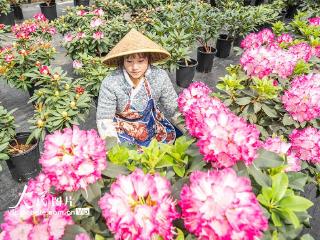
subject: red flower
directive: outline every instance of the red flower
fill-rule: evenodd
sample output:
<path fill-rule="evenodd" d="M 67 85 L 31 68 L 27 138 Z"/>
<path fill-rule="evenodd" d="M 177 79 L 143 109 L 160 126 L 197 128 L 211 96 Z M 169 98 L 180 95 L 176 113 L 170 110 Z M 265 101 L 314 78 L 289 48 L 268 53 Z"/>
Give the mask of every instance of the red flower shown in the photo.
<path fill-rule="evenodd" d="M 39 70 L 41 74 L 45 75 L 49 75 L 50 73 L 48 66 L 41 66 L 40 70 Z"/>
<path fill-rule="evenodd" d="M 0 30 L 4 29 L 5 25 L 4 24 L 0 24 Z"/>
<path fill-rule="evenodd" d="M 77 86 L 75 89 L 76 93 L 79 94 L 83 94 L 84 92 L 84 88 L 80 86 Z"/>

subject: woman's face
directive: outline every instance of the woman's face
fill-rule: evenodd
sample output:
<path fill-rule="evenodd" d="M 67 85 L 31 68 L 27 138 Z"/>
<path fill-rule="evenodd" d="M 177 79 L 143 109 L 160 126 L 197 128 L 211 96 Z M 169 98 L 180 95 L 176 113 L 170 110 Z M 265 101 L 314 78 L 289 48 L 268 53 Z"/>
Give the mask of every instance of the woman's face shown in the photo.
<path fill-rule="evenodd" d="M 134 79 L 138 79 L 142 77 L 145 73 L 148 67 L 148 57 L 142 54 L 134 54 L 133 55 L 129 55 L 129 56 L 124 58 L 124 67 L 127 72 L 130 76 L 130 77 Z"/>

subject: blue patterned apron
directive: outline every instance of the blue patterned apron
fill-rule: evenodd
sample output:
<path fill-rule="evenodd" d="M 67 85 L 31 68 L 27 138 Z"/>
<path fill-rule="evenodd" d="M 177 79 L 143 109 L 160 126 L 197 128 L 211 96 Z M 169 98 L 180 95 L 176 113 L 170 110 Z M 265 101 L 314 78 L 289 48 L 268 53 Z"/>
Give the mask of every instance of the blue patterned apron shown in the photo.
<path fill-rule="evenodd" d="M 141 146 L 148 146 L 154 137 L 158 142 L 169 143 L 173 143 L 176 138 L 176 129 L 164 116 L 157 108 L 154 100 L 151 95 L 151 89 L 148 81 L 145 78 L 144 82 L 144 86 L 146 90 L 148 98 L 147 106 L 144 110 L 140 111 L 136 110 L 131 103 L 130 93 L 128 102 L 123 112 L 115 116 L 113 120 L 118 134 L 118 137 L 121 143 L 126 142 L 131 144 L 135 144 Z"/>

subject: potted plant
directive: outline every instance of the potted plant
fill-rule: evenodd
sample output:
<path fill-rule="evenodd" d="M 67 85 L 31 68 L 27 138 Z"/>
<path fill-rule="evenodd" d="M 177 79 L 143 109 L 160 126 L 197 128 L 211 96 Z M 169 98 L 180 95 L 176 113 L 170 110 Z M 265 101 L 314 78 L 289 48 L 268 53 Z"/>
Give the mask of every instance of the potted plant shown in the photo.
<path fill-rule="evenodd" d="M 9 4 L 8 0 L 0 0 L 0 24 L 10 25 L 13 26 L 15 24 L 14 19 L 14 15 L 13 11 L 10 7 L 10 2 Z"/>
<path fill-rule="evenodd" d="M 40 7 L 42 14 L 44 14 L 46 18 L 50 21 L 51 21 L 57 18 L 57 13 L 55 0 L 47 0 L 43 3 L 40 3 Z"/>
<path fill-rule="evenodd" d="M 157 42 L 167 50 L 171 55 L 171 59 L 166 62 L 164 66 L 171 71 L 176 70 L 176 81 L 178 86 L 185 87 L 189 86 L 193 79 L 195 74 L 196 67 L 198 63 L 196 59 L 191 59 L 189 55 L 192 47 L 196 41 L 196 32 L 199 32 L 201 28 L 200 19 L 198 14 L 200 10 L 199 5 L 203 3 L 192 2 L 187 4 L 177 2 L 172 5 L 164 6 L 164 11 L 160 11 L 162 15 L 154 19 L 153 28 L 146 34 L 153 40 Z"/>
<path fill-rule="evenodd" d="M 75 124 L 78 125 L 80 121 L 84 121 L 85 117 L 88 113 L 90 108 L 91 96 L 82 85 L 81 86 L 71 78 L 67 77 L 67 73 L 63 71 L 60 67 L 53 68 L 46 66 L 41 66 L 40 68 L 32 73 L 28 74 L 33 80 L 39 87 L 29 101 L 35 105 L 35 111 L 33 117 L 28 121 L 31 125 L 30 129 L 32 132 L 30 138 L 42 139 L 43 140 L 46 134 L 68 127 L 70 127 Z"/>
<path fill-rule="evenodd" d="M 20 0 L 10 0 L 10 5 L 12 10 L 13 8 L 14 12 L 14 15 L 15 19 L 19 20 L 23 20 L 24 16 L 23 18 L 23 14 L 20 3 Z"/>
<path fill-rule="evenodd" d="M 34 95 L 33 94 L 34 88 L 34 83 L 30 77 L 28 77 L 28 73 L 32 72 L 34 69 L 38 69 L 39 66 L 43 64 L 48 64 L 55 54 L 55 50 L 50 43 L 39 40 L 34 41 L 24 40 L 19 39 L 14 46 L 5 46 L 3 51 L 0 52 L 0 65 L 3 72 L 4 79 L 7 81 L 10 86 L 27 91 L 29 91 L 30 96 Z"/>
<path fill-rule="evenodd" d="M 86 54 L 79 54 L 79 60 L 74 60 L 73 63 L 74 72 L 81 77 L 77 79 L 76 82 L 79 86 L 83 86 L 88 92 L 92 96 L 95 103 L 97 105 L 98 98 L 100 87 L 101 84 L 105 77 L 111 73 L 111 69 L 107 68 L 102 62 L 101 64 L 101 59 L 97 57 L 93 57 Z"/>
<path fill-rule="evenodd" d="M 14 110 L 9 112 L 2 106 L 0 106 L 0 160 L 6 160 L 9 169 L 11 174 L 15 180 L 20 181 L 26 181 L 32 177 L 36 176 L 40 170 L 38 161 L 40 156 L 39 149 L 38 141 L 36 139 L 32 139 L 30 143 L 27 143 L 27 140 L 31 133 L 27 132 L 15 133 L 16 126 L 14 123 L 14 118 L 12 114 Z"/>
<path fill-rule="evenodd" d="M 197 71 L 207 73 L 211 71 L 213 64 L 213 60 L 216 53 L 216 48 L 212 46 L 212 41 L 216 38 L 219 31 L 221 27 L 220 16 L 219 12 L 207 5 L 203 5 L 203 7 L 199 13 L 201 21 L 201 29 L 198 34 L 197 40 L 200 45 L 197 49 L 197 59 L 198 63 L 197 67 Z"/>

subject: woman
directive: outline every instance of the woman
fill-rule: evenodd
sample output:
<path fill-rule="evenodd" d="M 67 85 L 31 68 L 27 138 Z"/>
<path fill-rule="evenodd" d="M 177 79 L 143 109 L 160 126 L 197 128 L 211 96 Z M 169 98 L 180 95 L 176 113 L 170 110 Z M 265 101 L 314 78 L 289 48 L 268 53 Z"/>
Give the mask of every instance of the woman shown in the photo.
<path fill-rule="evenodd" d="M 112 138 L 119 143 L 127 142 L 141 146 L 148 146 L 152 139 L 156 138 L 158 142 L 170 143 L 174 142 L 177 136 L 181 135 L 181 132 L 175 127 L 171 123 L 158 108 L 160 106 L 163 108 L 165 115 L 174 119 L 177 115 L 177 95 L 167 73 L 163 70 L 151 65 L 153 63 L 162 62 L 170 58 L 170 54 L 164 49 L 137 31 L 133 29 L 115 46 L 103 60 L 104 64 L 110 67 L 119 67 L 115 71 L 102 82 L 99 95 L 97 111 L 97 125 L 100 136 L 108 141 L 112 141 Z"/>

